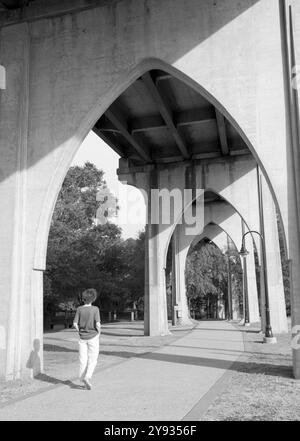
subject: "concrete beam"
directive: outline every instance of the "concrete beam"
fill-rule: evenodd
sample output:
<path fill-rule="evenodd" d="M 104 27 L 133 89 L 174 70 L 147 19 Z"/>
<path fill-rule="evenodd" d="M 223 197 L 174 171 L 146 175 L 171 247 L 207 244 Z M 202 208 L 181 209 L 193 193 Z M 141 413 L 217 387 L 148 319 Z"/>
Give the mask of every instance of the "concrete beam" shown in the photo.
<path fill-rule="evenodd" d="M 130 134 L 128 130 L 127 125 L 122 115 L 118 115 L 115 110 L 108 109 L 105 113 L 107 117 L 116 127 L 124 137 L 132 146 L 140 157 L 147 162 L 152 162 L 151 156 L 149 151 L 147 147 L 141 145 L 141 141 L 137 142 L 135 138 Z"/>
<path fill-rule="evenodd" d="M 174 113 L 173 120 L 174 118 L 174 123 L 178 129 L 178 127 L 211 123 L 216 121 L 215 116 L 215 112 L 213 107 L 209 108 L 203 109 L 192 109 L 187 111 Z M 144 117 L 132 119 L 128 124 L 130 129 L 131 133 L 140 132 L 150 131 L 160 129 L 167 129 L 168 127 L 165 122 L 162 116 L 156 115 L 150 115 Z M 101 131 L 105 129 L 101 127 Z"/>
<path fill-rule="evenodd" d="M 120 155 L 121 158 L 126 156 L 124 151 L 117 145 L 110 140 L 111 139 L 107 137 L 103 131 L 94 126 L 93 131 L 109 146 L 119 155 Z"/>
<path fill-rule="evenodd" d="M 166 124 L 169 130 L 175 141 L 178 148 L 182 154 L 184 158 L 188 159 L 190 155 L 188 149 L 188 148 L 183 139 L 178 132 L 173 120 L 172 113 L 167 104 L 166 100 L 158 89 L 153 80 L 150 74 L 151 73 L 147 73 L 142 76 L 142 79 L 148 90 L 152 98 L 156 104 L 160 113 Z"/>
<path fill-rule="evenodd" d="M 226 131 L 225 120 L 224 116 L 216 109 L 216 117 L 218 129 L 218 131 L 220 143 L 222 155 L 226 156 L 227 155 L 229 154 L 229 148 L 228 144 Z"/>

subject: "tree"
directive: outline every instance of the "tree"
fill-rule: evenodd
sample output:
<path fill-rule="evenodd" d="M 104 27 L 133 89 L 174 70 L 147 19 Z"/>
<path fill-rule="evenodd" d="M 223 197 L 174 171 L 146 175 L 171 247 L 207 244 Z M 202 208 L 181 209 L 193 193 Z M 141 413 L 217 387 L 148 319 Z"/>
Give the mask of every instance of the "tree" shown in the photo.
<path fill-rule="evenodd" d="M 209 310 L 209 305 L 217 305 L 218 300 L 223 300 L 227 310 L 228 306 L 228 256 L 220 251 L 213 243 L 208 240 L 203 240 L 196 245 L 189 253 L 187 257 L 186 270 L 186 276 L 187 296 L 191 309 L 200 310 L 203 305 Z M 230 269 L 233 279 L 232 287 L 234 288 L 233 296 L 238 296 L 240 300 L 242 296 L 241 285 L 241 278 L 242 270 L 238 253 L 231 250 L 230 255 L 236 258 L 231 260 Z"/>
<path fill-rule="evenodd" d="M 122 310 L 127 307 L 132 307 L 134 302 L 141 302 L 144 290 L 144 235 L 142 231 L 137 240 L 131 239 L 124 241 L 121 237 L 121 229 L 110 221 L 110 217 L 118 209 L 116 201 L 107 187 L 103 177 L 103 172 L 90 163 L 86 163 L 83 167 L 71 167 L 65 179 L 54 210 L 48 241 L 47 266 L 44 279 L 44 286 L 45 312 L 50 316 L 60 304 L 67 308 L 79 301 L 83 290 L 92 286 L 100 293 L 97 302 L 102 310 Z M 101 223 L 95 221 L 96 214 L 100 213 Z"/>
<path fill-rule="evenodd" d="M 87 161 L 83 167 L 77 166 L 71 167 L 67 174 L 58 197 L 53 215 L 50 233 L 49 240 L 57 235 L 57 229 L 63 228 L 64 233 L 66 228 L 71 232 L 81 231 L 92 227 L 95 219 L 96 213 L 101 204 L 97 198 L 97 194 L 100 189 L 106 188 L 106 183 L 103 178 L 103 171 L 97 169 L 95 165 Z"/>
<path fill-rule="evenodd" d="M 187 258 L 186 274 L 187 288 L 187 296 L 189 301 L 194 307 L 198 309 L 202 299 L 210 303 L 214 302 L 219 298 L 226 298 L 227 292 L 227 280 L 228 274 L 227 261 L 225 257 L 217 247 L 212 243 L 208 241 L 200 241 L 194 248 Z"/>
<path fill-rule="evenodd" d="M 44 281 L 44 293 L 49 310 L 49 303 L 57 304 L 71 299 L 75 301 L 82 290 L 90 286 L 94 286 L 99 289 L 101 282 L 108 278 L 108 268 L 111 275 L 120 261 L 117 251 L 112 250 L 121 244 L 121 231 L 119 227 L 108 222 L 103 225 L 96 225 L 95 218 L 98 209 L 103 202 L 96 197 L 100 189 L 107 188 L 103 176 L 103 172 L 94 165 L 88 162 L 82 167 L 76 166 L 70 168 L 63 183 L 55 208 L 49 234 L 47 256 L 47 266 Z"/>
<path fill-rule="evenodd" d="M 127 290 L 127 306 L 131 307 L 135 304 L 141 309 L 143 309 L 144 288 L 145 282 L 144 272 L 145 266 L 145 232 L 141 231 L 139 234 L 138 239 L 128 239 L 124 242 L 123 249 L 123 256 L 126 263 L 126 269 L 123 276 L 123 285 Z"/>

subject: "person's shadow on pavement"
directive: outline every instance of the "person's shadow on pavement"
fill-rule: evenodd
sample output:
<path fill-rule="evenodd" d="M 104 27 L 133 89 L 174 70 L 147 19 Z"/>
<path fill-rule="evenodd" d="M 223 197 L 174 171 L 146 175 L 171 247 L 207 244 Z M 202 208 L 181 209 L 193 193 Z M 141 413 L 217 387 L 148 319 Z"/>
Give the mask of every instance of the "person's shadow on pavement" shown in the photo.
<path fill-rule="evenodd" d="M 33 349 L 30 354 L 29 358 L 26 364 L 27 368 L 32 370 L 32 374 L 35 379 L 53 384 L 61 384 L 66 385 L 73 389 L 86 389 L 86 386 L 77 385 L 70 380 L 60 380 L 43 373 L 41 373 L 41 363 L 39 354 L 40 348 L 40 340 L 36 338 L 33 342 Z"/>
<path fill-rule="evenodd" d="M 69 386 L 72 390 L 73 389 L 85 390 L 86 388 L 85 386 L 77 385 L 73 382 L 70 380 L 62 380 L 55 378 L 43 373 L 38 373 L 34 378 L 41 381 L 47 382 L 53 384 L 60 384 Z"/>
<path fill-rule="evenodd" d="M 36 338 L 33 342 L 33 349 L 30 354 L 29 358 L 26 365 L 27 368 L 32 370 L 32 374 L 34 378 L 41 370 L 41 363 L 39 354 L 40 348 L 40 340 Z"/>

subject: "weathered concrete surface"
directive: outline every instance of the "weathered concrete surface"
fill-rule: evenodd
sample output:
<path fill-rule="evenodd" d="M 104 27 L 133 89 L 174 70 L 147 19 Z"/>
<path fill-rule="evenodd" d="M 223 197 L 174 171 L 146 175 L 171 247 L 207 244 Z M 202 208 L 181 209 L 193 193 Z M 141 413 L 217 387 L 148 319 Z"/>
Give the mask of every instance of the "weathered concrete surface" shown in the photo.
<path fill-rule="evenodd" d="M 270 313 L 271 317 L 271 325 L 274 333 L 288 333 L 288 327 L 284 291 L 282 269 L 280 251 L 276 210 L 271 196 L 265 181 L 262 181 L 263 193 L 264 234 L 266 252 L 267 263 L 266 261 L 268 284 Z"/>
<path fill-rule="evenodd" d="M 178 308 L 178 312 L 173 311 L 173 318 L 174 324 L 179 324 L 182 326 L 191 324 L 190 315 L 188 307 L 185 278 L 186 254 L 181 249 L 181 239 L 180 234 L 181 230 L 177 226 L 174 231 L 172 237 L 172 307 L 176 306 Z"/>
<path fill-rule="evenodd" d="M 232 367 L 233 362 L 243 353 L 244 347 L 242 333 L 226 322 L 214 321 L 210 321 L 201 323 L 184 337 L 177 340 L 168 346 L 163 347 L 156 351 L 131 358 L 127 361 L 99 372 L 93 377 L 93 391 L 71 389 L 67 386 L 58 387 L 6 406 L 0 409 L 0 421 L 13 420 L 62 420 L 66 421 L 97 420 L 111 421 L 118 420 L 134 421 L 143 420 L 168 420 L 177 421 L 182 420 L 225 372 Z"/>
<path fill-rule="evenodd" d="M 279 3 L 272 0 L 219 1 L 177 0 L 159 1 L 122 0 L 117 2 L 100 3 L 98 7 L 83 9 L 73 13 L 42 18 L 42 11 L 31 20 L 1 28 L 1 62 L 7 70 L 7 89 L 1 92 L 0 144 L 1 148 L 0 185 L 1 204 L 5 209 L 0 211 L 1 253 L 0 260 L 2 301 L 0 310 L 1 354 L 1 374 L 9 378 L 16 378 L 27 373 L 26 362 L 34 340 L 41 337 L 41 324 L 38 318 L 41 312 L 40 270 L 44 269 L 48 233 L 53 207 L 63 179 L 75 153 L 82 141 L 99 117 L 123 90 L 147 70 L 157 68 L 175 74 L 201 93 L 205 93 L 235 126 L 267 174 L 278 202 L 287 235 L 293 278 L 293 324 L 300 324 L 300 264 L 299 201 L 300 187 L 296 177 L 299 173 L 299 161 L 291 142 L 290 107 L 287 82 L 290 77 L 284 69 L 285 58 L 280 7 Z M 296 372 L 300 377 L 300 350 L 295 354 Z M 299 4 L 293 2 L 297 12 L 295 18 L 299 19 Z"/>
<path fill-rule="evenodd" d="M 287 131 L 286 135 L 287 139 L 286 147 L 287 155 L 287 169 L 286 179 L 282 178 L 282 184 L 287 186 L 287 217 L 285 226 L 286 230 L 290 262 L 291 286 L 291 300 L 292 328 L 300 326 L 300 275 L 299 271 L 300 265 L 300 155 L 299 147 L 300 143 L 300 126 L 299 73 L 298 68 L 300 60 L 300 3 L 296 0 L 289 0 L 285 2 L 281 1 L 281 18 L 284 66 L 285 82 L 285 96 Z M 300 349 L 293 349 L 294 371 L 295 378 L 300 378 Z M 295 337 L 298 331 L 292 332 Z"/>

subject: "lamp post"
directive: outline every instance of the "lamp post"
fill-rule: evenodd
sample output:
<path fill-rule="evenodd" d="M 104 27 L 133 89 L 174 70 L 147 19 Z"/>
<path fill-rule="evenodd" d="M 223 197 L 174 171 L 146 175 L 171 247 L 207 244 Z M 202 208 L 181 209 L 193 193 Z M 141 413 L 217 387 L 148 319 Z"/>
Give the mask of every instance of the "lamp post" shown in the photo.
<path fill-rule="evenodd" d="M 229 321 L 233 319 L 233 309 L 232 302 L 233 304 L 232 297 L 232 289 L 231 270 L 231 258 L 234 256 L 230 255 L 230 244 L 229 237 L 227 234 L 227 254 L 228 274 L 228 284 L 227 295 L 228 319 Z"/>
<path fill-rule="evenodd" d="M 266 263 L 266 253 L 265 242 L 262 234 L 257 231 L 249 231 L 244 233 L 242 237 L 242 245 L 239 253 L 244 259 L 249 253 L 245 246 L 245 235 L 252 233 L 258 234 L 261 240 L 262 248 L 262 259 L 264 279 L 265 297 L 265 303 L 266 325 L 264 341 L 266 343 L 277 343 L 276 337 L 273 336 L 270 319 L 269 297 L 268 288 L 267 274 Z"/>
<path fill-rule="evenodd" d="M 229 250 L 227 255 L 228 263 L 228 320 L 232 320 L 232 292 L 231 275 L 231 268 L 230 261 Z"/>
<path fill-rule="evenodd" d="M 243 299 L 244 319 L 244 325 L 249 327 L 250 323 L 249 316 L 249 312 L 248 283 L 247 265 L 246 254 L 242 256 L 243 262 Z M 242 230 L 242 235 L 244 235 L 245 231 L 245 225 L 243 220 L 241 220 Z"/>
<path fill-rule="evenodd" d="M 249 326 L 250 325 L 249 316 L 249 311 L 248 284 L 247 264 L 246 257 L 243 257 L 243 272 L 244 298 L 244 324 L 245 326 Z"/>

